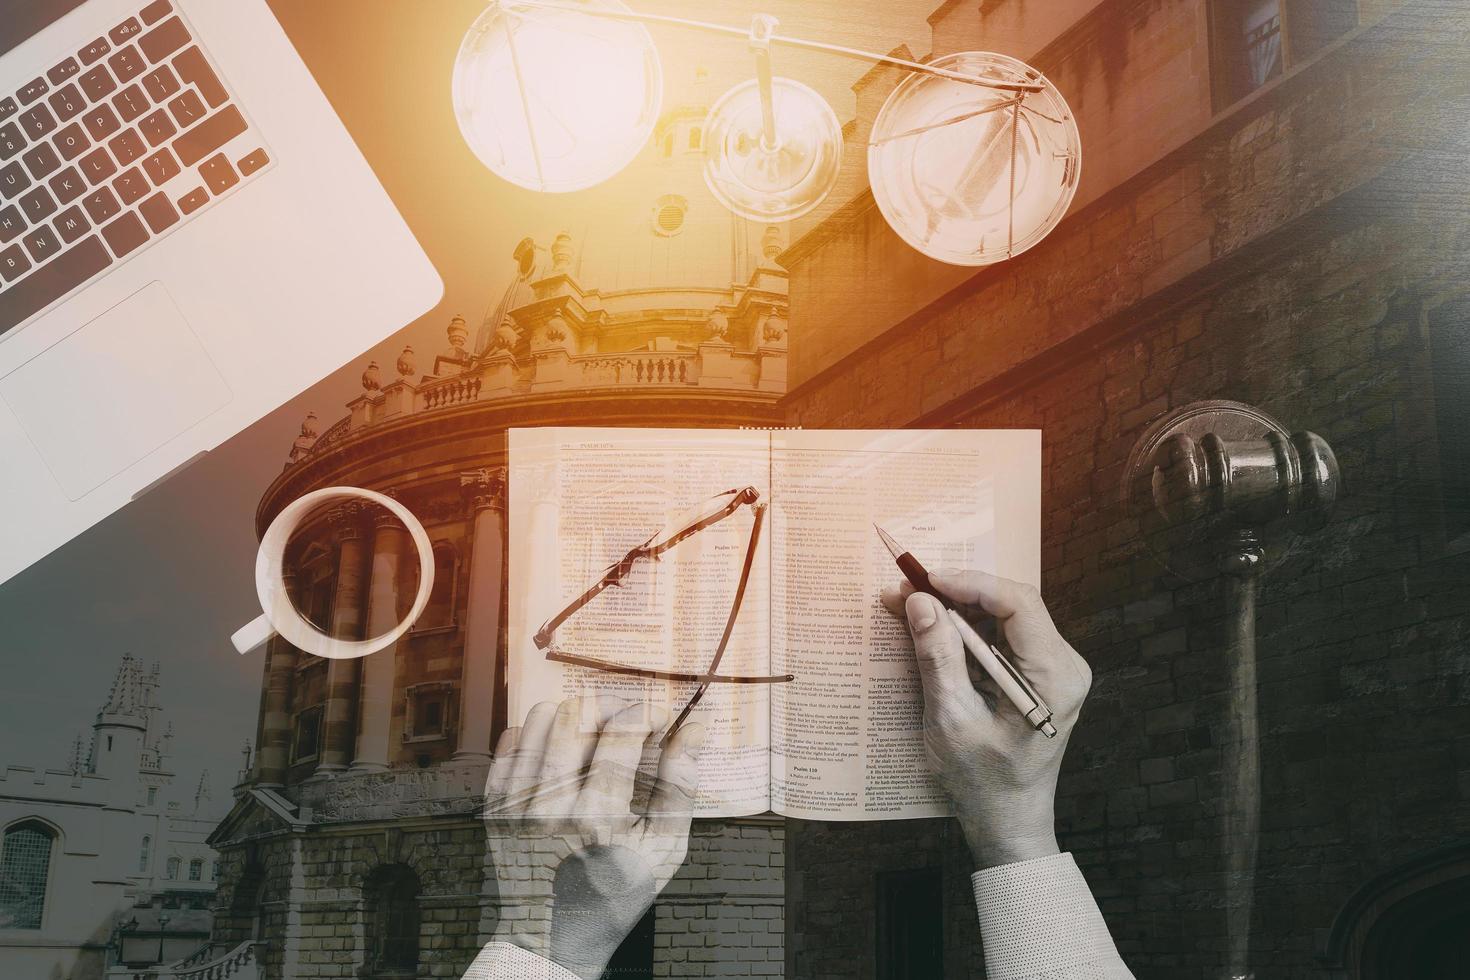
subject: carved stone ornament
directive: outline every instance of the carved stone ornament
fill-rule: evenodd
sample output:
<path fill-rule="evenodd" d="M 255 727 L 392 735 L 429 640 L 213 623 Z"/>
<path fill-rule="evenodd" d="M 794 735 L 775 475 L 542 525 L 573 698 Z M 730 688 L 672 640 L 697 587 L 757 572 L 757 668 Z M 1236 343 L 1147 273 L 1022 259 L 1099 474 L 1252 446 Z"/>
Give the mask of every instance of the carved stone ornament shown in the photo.
<path fill-rule="evenodd" d="M 363 389 L 370 392 L 379 390 L 381 383 L 381 371 L 376 361 L 372 360 L 362 374 L 361 379 Z"/>
<path fill-rule="evenodd" d="M 317 425 L 317 415 L 309 410 L 302 422 L 299 435 L 293 442 L 292 447 L 288 454 L 288 463 L 295 463 L 308 454 L 319 436 Z"/>
<path fill-rule="evenodd" d="M 488 507 L 498 510 L 504 510 L 507 485 L 507 473 L 505 467 L 491 467 L 461 474 L 460 479 L 461 490 L 472 513 Z"/>
<path fill-rule="evenodd" d="M 785 347 L 787 342 L 788 326 L 784 317 L 776 314 L 770 314 L 763 319 L 761 331 L 762 346 L 773 347 Z"/>
<path fill-rule="evenodd" d="M 490 347 L 491 353 L 502 351 L 512 352 L 521 339 L 513 319 L 507 315 L 500 322 L 496 329 Z"/>
<path fill-rule="evenodd" d="M 565 340 L 567 336 L 567 323 L 561 315 L 555 315 L 546 320 L 545 331 L 546 338 L 553 343 L 559 343 Z"/>
<path fill-rule="evenodd" d="M 566 274 L 570 272 L 574 255 L 571 235 L 564 231 L 558 234 L 553 241 L 551 248 L 552 274 Z"/>
<path fill-rule="evenodd" d="M 416 358 L 412 346 L 406 346 L 398 358 L 395 366 L 399 375 L 404 378 L 409 378 L 417 372 Z"/>
<path fill-rule="evenodd" d="M 728 318 L 722 311 L 713 311 L 707 321 L 709 339 L 713 341 L 726 342 L 730 327 Z"/>

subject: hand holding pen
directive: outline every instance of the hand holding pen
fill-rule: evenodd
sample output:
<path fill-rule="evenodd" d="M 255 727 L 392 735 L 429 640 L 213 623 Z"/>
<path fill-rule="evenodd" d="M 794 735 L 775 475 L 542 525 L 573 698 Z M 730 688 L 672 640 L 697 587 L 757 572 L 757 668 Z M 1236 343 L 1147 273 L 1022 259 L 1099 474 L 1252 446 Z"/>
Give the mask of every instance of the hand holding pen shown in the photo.
<path fill-rule="evenodd" d="M 1058 633 L 1036 589 L 976 570 L 928 575 L 931 590 L 960 611 L 971 607 L 997 619 L 1014 665 L 1050 709 L 1058 737 L 1045 739 L 989 675 L 973 684 L 966 666 L 968 652 L 945 604 L 906 581 L 883 591 L 883 602 L 892 614 L 906 618 L 912 633 L 924 692 L 924 745 L 928 765 L 955 805 L 957 819 L 981 868 L 1058 853 L 1054 824 L 1055 785 L 1066 744 L 1091 685 L 1091 672 L 1086 663 Z"/>

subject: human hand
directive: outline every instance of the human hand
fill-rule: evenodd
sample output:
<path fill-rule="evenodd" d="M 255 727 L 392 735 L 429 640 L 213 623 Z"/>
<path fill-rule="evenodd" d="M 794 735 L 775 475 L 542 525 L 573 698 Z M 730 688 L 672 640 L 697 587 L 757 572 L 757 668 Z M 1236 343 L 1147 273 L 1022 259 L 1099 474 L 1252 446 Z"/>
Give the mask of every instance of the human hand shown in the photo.
<path fill-rule="evenodd" d="M 684 725 L 663 748 L 645 812 L 632 811 L 635 776 L 646 741 L 668 723 L 665 709 L 605 695 L 536 704 L 522 728 L 509 729 L 501 736 L 487 783 L 485 817 L 488 845 L 500 894 L 501 916 L 496 938 L 533 951 L 590 980 L 600 977 L 609 958 L 682 864 L 685 857 L 698 778 L 697 759 L 705 730 L 698 724 Z"/>
<path fill-rule="evenodd" d="M 1034 729 L 989 676 L 980 671 L 978 682 L 971 681 L 961 637 L 943 606 L 931 596 L 915 592 L 908 582 L 882 593 L 885 607 L 908 620 L 924 690 L 924 746 L 929 767 L 954 803 L 958 820 L 981 869 L 1058 853 L 1054 822 L 1055 787 L 1063 754 L 1091 684 L 1091 668 L 1058 633 L 1038 592 L 1033 587 L 977 571 L 930 574 L 930 583 L 960 608 L 973 607 L 997 619 L 1003 631 L 1012 661 L 1051 708 L 1058 736 L 1048 739 Z"/>

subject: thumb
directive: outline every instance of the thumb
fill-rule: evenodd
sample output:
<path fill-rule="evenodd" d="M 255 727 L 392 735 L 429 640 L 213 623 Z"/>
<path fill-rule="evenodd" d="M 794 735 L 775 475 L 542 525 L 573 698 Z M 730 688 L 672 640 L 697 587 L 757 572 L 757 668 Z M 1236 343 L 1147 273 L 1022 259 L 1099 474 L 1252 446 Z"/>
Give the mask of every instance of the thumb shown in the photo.
<path fill-rule="evenodd" d="M 974 692 L 967 673 L 964 648 L 958 631 L 950 620 L 947 611 L 937 599 L 922 593 L 913 593 L 905 601 L 905 611 L 913 641 L 926 701 L 932 705 L 953 703 Z"/>

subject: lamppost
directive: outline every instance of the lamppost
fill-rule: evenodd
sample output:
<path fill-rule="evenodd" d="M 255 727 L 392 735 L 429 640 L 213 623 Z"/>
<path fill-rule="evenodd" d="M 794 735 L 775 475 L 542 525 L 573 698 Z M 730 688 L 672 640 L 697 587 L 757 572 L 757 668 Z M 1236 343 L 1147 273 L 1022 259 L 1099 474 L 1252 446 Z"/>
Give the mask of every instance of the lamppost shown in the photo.
<path fill-rule="evenodd" d="M 157 960 L 158 964 L 162 965 L 164 958 L 164 935 L 170 916 L 165 912 L 160 912 L 158 919 L 159 923 L 159 942 Z"/>
<path fill-rule="evenodd" d="M 1196 581 L 1224 575 L 1229 603 L 1225 652 L 1230 673 L 1227 732 L 1222 761 L 1226 794 L 1221 813 L 1226 876 L 1227 978 L 1250 979 L 1250 927 L 1258 854 L 1261 801 L 1255 610 L 1261 572 L 1290 553 L 1304 534 L 1319 529 L 1328 519 L 1340 488 L 1340 474 L 1331 446 L 1312 432 L 1291 433 L 1265 412 L 1237 402 L 1209 401 L 1187 405 L 1155 421 L 1136 444 L 1125 469 L 1122 490 L 1125 509 L 1138 519 L 1147 543 L 1165 566 L 1183 578 Z"/>

